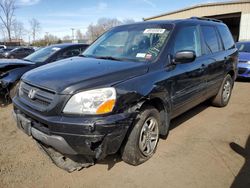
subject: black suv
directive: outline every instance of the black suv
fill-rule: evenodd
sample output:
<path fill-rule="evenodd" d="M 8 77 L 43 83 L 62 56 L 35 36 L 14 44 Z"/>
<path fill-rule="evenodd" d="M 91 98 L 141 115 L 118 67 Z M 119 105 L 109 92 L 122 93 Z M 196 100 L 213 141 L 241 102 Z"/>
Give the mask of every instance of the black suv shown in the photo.
<path fill-rule="evenodd" d="M 14 100 L 14 114 L 19 128 L 35 139 L 54 161 L 59 166 L 70 171 L 83 167 L 110 154 L 120 151 L 124 161 L 133 165 L 138 165 L 149 159 L 155 152 L 160 134 L 165 137 L 169 131 L 170 120 L 207 99 L 211 99 L 213 105 L 220 107 L 226 106 L 229 101 L 236 76 L 237 69 L 238 53 L 230 31 L 225 24 L 215 20 L 207 19 L 192 18 L 183 20 L 167 21 L 152 21 L 120 26 L 112 29 L 103 35 L 86 50 L 81 57 L 76 57 L 64 60 L 32 70 L 24 75 L 17 94 Z"/>

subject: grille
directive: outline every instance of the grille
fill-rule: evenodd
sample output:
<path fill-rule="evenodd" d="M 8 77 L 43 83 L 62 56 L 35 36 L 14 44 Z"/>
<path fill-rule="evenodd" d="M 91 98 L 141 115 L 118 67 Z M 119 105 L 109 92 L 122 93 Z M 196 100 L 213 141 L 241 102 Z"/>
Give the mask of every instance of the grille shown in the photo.
<path fill-rule="evenodd" d="M 55 93 L 47 90 L 32 86 L 23 82 L 21 82 L 19 90 L 19 96 L 21 101 L 27 105 L 35 109 L 40 111 L 44 111 L 48 110 L 54 101 L 55 97 Z"/>
<path fill-rule="evenodd" d="M 238 74 L 242 74 L 246 72 L 247 69 L 245 68 L 239 68 L 238 70 Z"/>

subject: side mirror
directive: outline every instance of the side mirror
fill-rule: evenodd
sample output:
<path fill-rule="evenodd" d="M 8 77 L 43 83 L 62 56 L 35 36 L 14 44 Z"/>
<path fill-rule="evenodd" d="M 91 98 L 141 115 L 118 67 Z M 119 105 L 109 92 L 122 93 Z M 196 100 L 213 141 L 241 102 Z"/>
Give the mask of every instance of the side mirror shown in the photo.
<path fill-rule="evenodd" d="M 174 63 L 176 64 L 189 63 L 194 61 L 196 57 L 196 56 L 195 52 L 190 50 L 185 50 L 187 51 L 180 51 L 175 54 Z"/>

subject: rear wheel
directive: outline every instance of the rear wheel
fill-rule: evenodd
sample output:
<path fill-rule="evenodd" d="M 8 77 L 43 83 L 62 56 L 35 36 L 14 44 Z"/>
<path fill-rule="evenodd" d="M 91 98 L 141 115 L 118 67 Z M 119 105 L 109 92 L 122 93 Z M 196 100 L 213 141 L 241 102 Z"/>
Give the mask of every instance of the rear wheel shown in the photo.
<path fill-rule="evenodd" d="M 156 150 L 159 138 L 159 134 L 160 116 L 159 111 L 154 108 L 150 106 L 147 107 L 141 110 L 140 114 L 138 116 L 137 121 L 132 130 L 129 136 L 127 141 L 124 146 L 122 150 L 122 159 L 126 162 L 133 165 L 138 165 L 144 162 L 150 158 L 151 158 L 154 153 Z"/>
<path fill-rule="evenodd" d="M 219 107 L 223 107 L 227 105 L 230 99 L 232 91 L 234 81 L 233 80 L 231 76 L 229 75 L 227 75 L 224 79 L 220 89 L 216 96 L 212 99 L 212 104 L 215 106 Z"/>

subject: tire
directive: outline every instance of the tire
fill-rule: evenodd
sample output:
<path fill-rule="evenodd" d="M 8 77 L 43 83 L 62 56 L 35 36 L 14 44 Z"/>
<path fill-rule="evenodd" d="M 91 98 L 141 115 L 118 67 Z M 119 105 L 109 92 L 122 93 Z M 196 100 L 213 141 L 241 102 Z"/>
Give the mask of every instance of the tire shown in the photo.
<path fill-rule="evenodd" d="M 19 86 L 20 81 L 19 83 L 19 81 L 14 84 L 13 85 L 11 89 L 10 90 L 9 95 L 11 100 L 14 98 L 17 92 L 17 90 Z"/>
<path fill-rule="evenodd" d="M 136 166 L 146 161 L 150 158 L 152 157 L 156 150 L 159 138 L 159 134 L 160 116 L 159 111 L 154 108 L 150 106 L 143 108 L 140 113 L 136 119 L 136 122 L 128 137 L 127 141 L 123 147 L 121 151 L 123 161 L 124 161 L 129 164 Z"/>
<path fill-rule="evenodd" d="M 230 99 L 232 91 L 234 81 L 233 81 L 232 77 L 228 74 L 224 79 L 220 88 L 217 94 L 212 100 L 212 105 L 213 105 L 217 107 L 225 107 L 228 103 Z"/>

